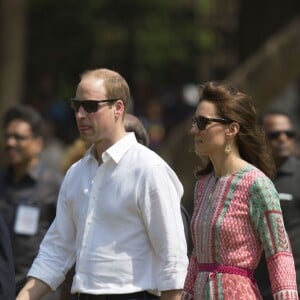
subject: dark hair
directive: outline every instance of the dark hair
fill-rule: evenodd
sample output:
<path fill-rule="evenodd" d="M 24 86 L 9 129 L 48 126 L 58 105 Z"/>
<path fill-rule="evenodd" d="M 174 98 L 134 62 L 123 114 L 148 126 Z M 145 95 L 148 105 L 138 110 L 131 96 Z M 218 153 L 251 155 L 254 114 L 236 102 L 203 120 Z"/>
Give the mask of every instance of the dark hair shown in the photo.
<path fill-rule="evenodd" d="M 147 132 L 143 124 L 140 119 L 133 115 L 126 112 L 124 124 L 125 126 L 125 130 L 128 132 L 134 132 L 137 140 L 140 143 L 148 147 L 149 145 L 149 137 Z"/>
<path fill-rule="evenodd" d="M 275 175 L 275 165 L 264 133 L 258 123 L 256 111 L 253 102 L 249 96 L 224 82 L 218 82 L 212 81 L 205 83 L 202 87 L 202 94 L 200 98 L 200 102 L 204 100 L 214 104 L 219 117 L 237 122 L 239 124 L 240 128 L 236 138 L 237 147 L 242 158 L 246 161 L 252 164 L 258 168 L 271 178 Z M 206 174 L 212 171 L 213 167 L 210 161 L 205 168 L 197 172 L 197 175 Z"/>
<path fill-rule="evenodd" d="M 291 117 L 288 113 L 278 109 L 270 109 L 265 111 L 259 116 L 259 120 L 258 121 L 260 126 L 263 126 L 264 120 L 266 117 L 271 116 L 276 116 L 281 115 L 279 116 L 284 116 L 290 120 L 292 123 L 291 118 Z"/>
<path fill-rule="evenodd" d="M 44 124 L 41 116 L 35 109 L 30 106 L 24 105 L 21 105 L 12 107 L 9 110 L 8 109 L 4 116 L 3 127 L 6 128 L 12 121 L 17 120 L 21 120 L 29 124 L 31 128 L 32 134 L 36 137 L 43 136 L 44 131 L 43 128 Z"/>

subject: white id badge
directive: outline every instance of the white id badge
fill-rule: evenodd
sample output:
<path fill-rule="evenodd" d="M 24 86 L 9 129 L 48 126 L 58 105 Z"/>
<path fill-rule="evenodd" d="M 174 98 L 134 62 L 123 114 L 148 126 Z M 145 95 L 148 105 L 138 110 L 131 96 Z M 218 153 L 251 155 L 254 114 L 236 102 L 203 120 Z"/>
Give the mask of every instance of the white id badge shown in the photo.
<path fill-rule="evenodd" d="M 14 227 L 14 232 L 18 234 L 29 235 L 33 235 L 37 233 L 39 221 L 39 216 L 40 212 L 38 208 L 36 207 L 29 206 L 23 205 L 19 205 L 17 208 L 16 217 Z"/>
<path fill-rule="evenodd" d="M 285 201 L 291 201 L 293 200 L 293 196 L 292 194 L 284 193 L 279 193 L 279 199 Z"/>

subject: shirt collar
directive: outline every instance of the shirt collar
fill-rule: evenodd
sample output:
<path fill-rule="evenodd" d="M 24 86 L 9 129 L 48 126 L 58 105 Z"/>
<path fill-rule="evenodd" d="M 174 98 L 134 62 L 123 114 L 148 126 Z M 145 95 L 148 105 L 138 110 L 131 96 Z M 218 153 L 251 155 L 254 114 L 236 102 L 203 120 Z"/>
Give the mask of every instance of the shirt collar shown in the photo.
<path fill-rule="evenodd" d="M 136 139 L 135 135 L 133 132 L 129 132 L 131 133 L 128 133 L 122 138 L 119 141 L 114 144 L 104 152 L 103 151 L 102 158 L 103 162 L 106 162 L 109 158 L 113 159 L 116 163 L 118 163 L 131 146 L 138 143 Z"/>

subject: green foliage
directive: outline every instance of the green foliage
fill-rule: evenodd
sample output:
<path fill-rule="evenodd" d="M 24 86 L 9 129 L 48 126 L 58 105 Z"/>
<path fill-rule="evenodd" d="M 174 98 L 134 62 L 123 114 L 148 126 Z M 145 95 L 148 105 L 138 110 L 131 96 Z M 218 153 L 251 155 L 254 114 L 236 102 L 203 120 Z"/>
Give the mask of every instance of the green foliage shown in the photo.
<path fill-rule="evenodd" d="M 28 68 L 30 75 L 34 77 L 46 70 L 55 73 L 60 83 L 60 93 L 67 93 L 71 90 L 70 85 L 74 85 L 80 72 L 86 69 L 103 66 L 114 68 L 120 71 L 127 77 L 133 79 L 140 74 L 148 72 L 155 75 L 157 80 L 163 84 L 167 79 L 162 71 L 175 61 L 186 71 L 193 81 L 195 55 L 203 51 L 210 51 L 215 45 L 215 38 L 213 32 L 209 32 L 198 26 L 196 20 L 200 14 L 205 14 L 209 10 L 211 1 L 156 0 L 87 0 L 83 1 L 67 0 L 29 0 L 29 61 Z"/>

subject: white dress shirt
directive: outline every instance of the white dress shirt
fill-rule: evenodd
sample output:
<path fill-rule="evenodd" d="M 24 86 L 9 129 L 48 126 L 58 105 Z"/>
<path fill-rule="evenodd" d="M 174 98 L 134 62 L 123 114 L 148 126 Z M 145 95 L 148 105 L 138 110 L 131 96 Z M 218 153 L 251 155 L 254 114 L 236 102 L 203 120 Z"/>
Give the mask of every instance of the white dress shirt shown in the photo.
<path fill-rule="evenodd" d="M 101 155 L 103 162 L 100 166 L 94 156 L 93 148 L 89 149 L 83 158 L 69 169 L 62 184 L 58 200 L 56 218 L 47 233 L 40 247 L 40 251 L 28 274 L 45 282 L 54 290 L 64 281 L 67 270 L 76 262 L 76 272 L 71 289 L 72 293 L 107 294 L 129 293 L 144 290 L 161 291 L 183 288 L 188 262 L 186 244 L 182 219 L 180 211 L 180 202 L 183 192 L 183 187 L 173 170 L 155 153 L 136 141 L 134 133 L 129 133 Z"/>

